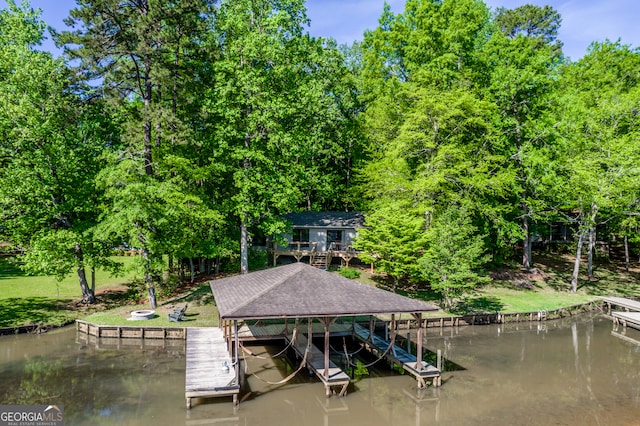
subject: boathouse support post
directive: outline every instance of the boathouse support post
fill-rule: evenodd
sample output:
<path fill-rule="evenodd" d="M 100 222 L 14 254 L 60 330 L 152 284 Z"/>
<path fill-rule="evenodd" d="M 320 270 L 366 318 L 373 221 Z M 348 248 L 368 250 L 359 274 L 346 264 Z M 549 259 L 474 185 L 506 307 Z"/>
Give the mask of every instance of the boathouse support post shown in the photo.
<path fill-rule="evenodd" d="M 328 381 L 329 373 L 329 361 L 330 339 L 329 341 L 330 335 L 329 329 L 330 325 L 329 318 L 325 316 L 322 321 L 324 326 L 324 376 Z"/>
<path fill-rule="evenodd" d="M 309 317 L 308 320 L 308 340 L 307 338 L 308 344 L 307 349 L 308 365 L 310 365 L 310 362 L 312 358 L 312 350 L 311 352 L 313 332 L 312 327 L 313 318 Z"/>
<path fill-rule="evenodd" d="M 236 379 L 237 377 L 238 370 L 239 352 L 239 346 L 238 325 L 238 321 L 234 319 L 233 325 L 234 347 L 234 362 L 236 366 Z"/>
<path fill-rule="evenodd" d="M 417 351 L 416 356 L 417 360 L 415 368 L 416 368 L 418 372 L 421 372 L 423 368 L 422 362 L 423 342 L 423 327 L 422 314 L 418 312 L 415 316 L 418 322 L 417 339 Z"/>

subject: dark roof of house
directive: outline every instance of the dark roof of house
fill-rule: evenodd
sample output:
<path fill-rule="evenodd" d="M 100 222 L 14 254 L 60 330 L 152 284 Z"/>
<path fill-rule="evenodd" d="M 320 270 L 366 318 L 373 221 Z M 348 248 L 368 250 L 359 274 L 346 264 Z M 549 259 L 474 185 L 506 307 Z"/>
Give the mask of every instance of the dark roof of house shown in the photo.
<path fill-rule="evenodd" d="M 417 313 L 438 310 L 432 305 L 360 283 L 333 273 L 321 270 L 304 263 L 292 264 L 211 281 L 210 285 L 220 314 L 223 319 L 255 319 L 288 317 L 299 318 L 331 316 L 371 315 L 387 313 Z"/>
<path fill-rule="evenodd" d="M 305 227 L 314 228 L 318 227 L 333 228 L 358 228 L 364 226 L 364 217 L 362 213 L 356 212 L 346 212 L 327 211 L 323 212 L 310 212 L 290 213 L 284 216 L 286 220 L 292 223 L 294 227 L 298 228 Z"/>

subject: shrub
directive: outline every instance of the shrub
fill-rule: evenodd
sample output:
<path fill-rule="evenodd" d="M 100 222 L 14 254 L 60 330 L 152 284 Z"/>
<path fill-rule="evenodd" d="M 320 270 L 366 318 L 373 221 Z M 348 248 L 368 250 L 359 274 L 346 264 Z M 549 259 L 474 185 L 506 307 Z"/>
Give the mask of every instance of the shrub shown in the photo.
<path fill-rule="evenodd" d="M 339 273 L 340 275 L 346 278 L 352 279 L 356 279 L 360 277 L 361 273 L 361 272 L 355 269 L 351 268 L 345 268 L 347 267 L 339 269 Z"/>

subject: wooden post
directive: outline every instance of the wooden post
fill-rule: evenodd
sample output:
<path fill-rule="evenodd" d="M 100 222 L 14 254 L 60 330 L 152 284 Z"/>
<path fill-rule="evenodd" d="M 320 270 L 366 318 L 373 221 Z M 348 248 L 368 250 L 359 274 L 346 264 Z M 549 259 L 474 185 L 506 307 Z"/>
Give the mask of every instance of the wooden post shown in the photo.
<path fill-rule="evenodd" d="M 370 316 L 369 323 L 370 341 L 372 337 L 374 332 L 374 323 L 373 316 Z"/>
<path fill-rule="evenodd" d="M 329 336 L 330 338 L 329 325 L 330 325 L 328 317 L 323 317 L 324 331 L 324 376 L 328 381 L 329 373 L 329 355 L 330 345 Z"/>
<path fill-rule="evenodd" d="M 416 358 L 417 356 L 416 369 L 419 372 L 421 372 L 423 368 L 422 362 L 423 340 L 423 334 L 422 313 L 415 314 L 418 321 L 417 340 L 417 351 Z"/>
<path fill-rule="evenodd" d="M 407 333 L 407 352 L 410 353 L 411 353 L 411 334 L 409 330 Z"/>
<path fill-rule="evenodd" d="M 235 370 L 236 384 L 240 385 L 239 374 L 240 371 L 239 366 L 239 346 L 238 325 L 238 321 L 235 319 L 233 324 L 234 330 L 234 360 Z M 237 394 L 233 394 L 233 406 L 238 405 Z"/>
<path fill-rule="evenodd" d="M 310 365 L 310 362 L 312 358 L 312 353 L 311 349 L 312 341 L 312 318 L 308 318 L 308 344 L 307 349 L 308 353 L 307 355 L 308 363 L 306 364 Z"/>

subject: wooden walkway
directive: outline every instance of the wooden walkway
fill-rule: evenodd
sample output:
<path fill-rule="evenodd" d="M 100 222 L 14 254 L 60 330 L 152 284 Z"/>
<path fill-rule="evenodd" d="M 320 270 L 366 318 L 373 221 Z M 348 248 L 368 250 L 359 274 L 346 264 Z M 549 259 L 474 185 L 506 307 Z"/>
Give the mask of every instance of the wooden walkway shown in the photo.
<path fill-rule="evenodd" d="M 608 312 L 611 316 L 613 306 L 617 306 L 623 308 L 627 311 L 635 311 L 640 312 L 640 302 L 625 298 L 619 297 L 600 297 L 608 307 Z"/>
<path fill-rule="evenodd" d="M 426 387 L 425 379 L 431 379 L 434 386 L 439 386 L 440 382 L 440 371 L 435 367 L 422 360 L 422 366 L 418 365 L 416 356 L 395 345 L 389 350 L 390 342 L 375 334 L 371 335 L 369 329 L 356 324 L 354 331 L 355 337 L 381 354 L 386 353 L 385 357 L 388 361 L 402 365 L 403 368 L 414 376 L 418 381 L 420 387 Z"/>
<path fill-rule="evenodd" d="M 621 324 L 625 327 L 628 326 L 634 328 L 640 329 L 640 312 L 617 312 L 613 311 L 611 315 L 613 317 L 615 324 Z"/>
<path fill-rule="evenodd" d="M 349 376 L 345 373 L 333 362 L 329 360 L 329 367 L 327 376 L 325 376 L 324 353 L 312 343 L 310 352 L 306 357 L 307 368 L 314 373 L 323 383 L 325 387 L 326 396 L 330 396 L 332 392 L 332 387 L 340 387 L 338 394 L 340 396 L 345 396 L 350 382 Z M 307 336 L 301 333 L 296 333 L 296 340 L 292 346 L 303 359 L 307 350 L 308 340 Z M 291 343 L 292 335 L 288 335 L 286 338 L 287 343 Z"/>
<path fill-rule="evenodd" d="M 629 326 L 635 328 L 640 329 L 640 302 L 625 298 L 617 297 L 601 297 L 601 298 L 607 306 L 607 312 L 613 319 L 614 323 L 623 325 L 624 327 Z M 612 311 L 613 305 L 624 309 L 624 311 Z"/>
<path fill-rule="evenodd" d="M 237 378 L 236 366 L 232 366 L 232 359 L 227 349 L 227 345 L 223 337 L 222 330 L 216 327 L 209 327 L 205 328 L 188 328 L 186 343 L 186 368 L 185 393 L 187 408 L 191 408 L 191 398 L 204 398 L 228 396 L 232 396 L 235 406 L 238 402 L 238 395 L 240 387 Z"/>

